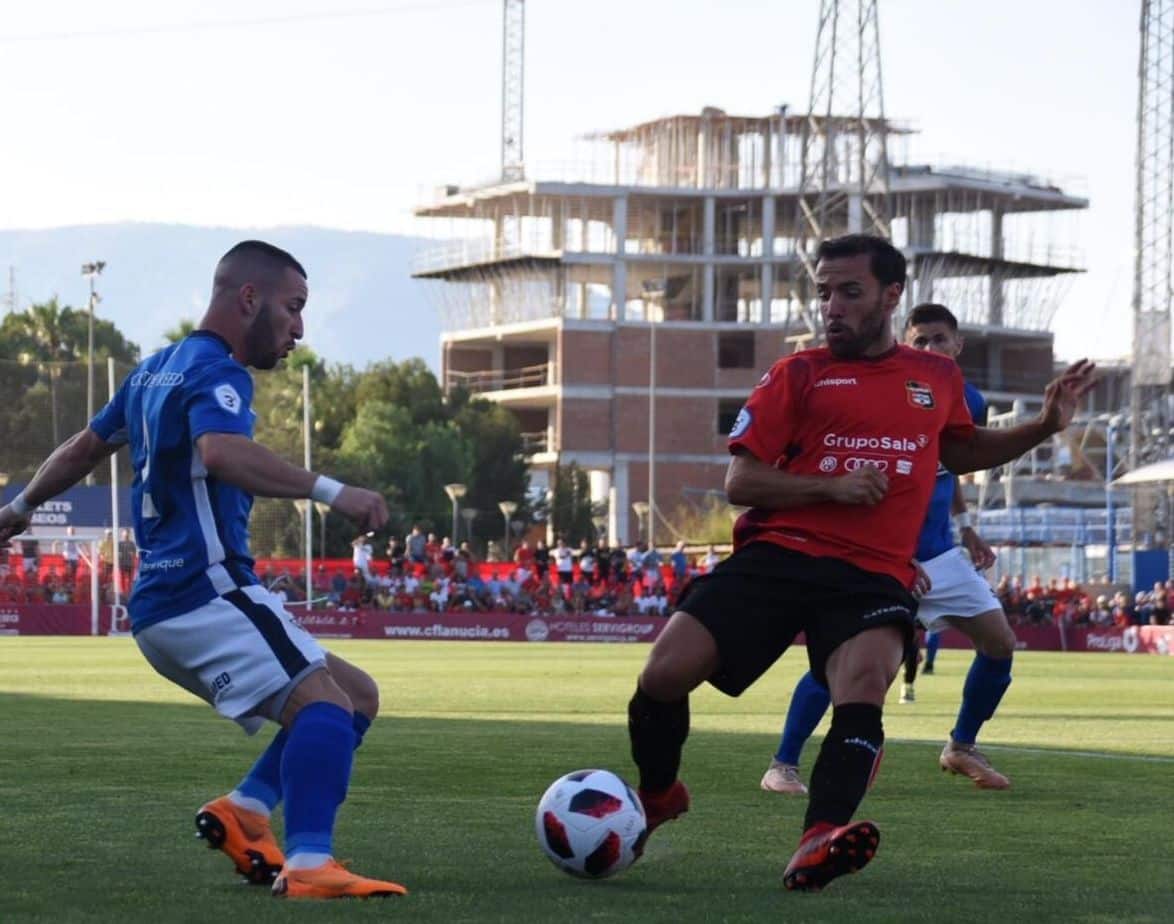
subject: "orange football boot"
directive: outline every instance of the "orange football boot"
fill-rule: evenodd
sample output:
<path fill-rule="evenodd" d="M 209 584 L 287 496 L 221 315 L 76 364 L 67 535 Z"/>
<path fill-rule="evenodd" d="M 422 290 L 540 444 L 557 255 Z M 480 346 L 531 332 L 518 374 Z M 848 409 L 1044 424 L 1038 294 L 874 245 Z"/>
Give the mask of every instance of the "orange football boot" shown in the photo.
<path fill-rule="evenodd" d="M 408 889 L 397 883 L 362 877 L 349 871 L 344 865 L 332 859 L 319 866 L 308 869 L 283 869 L 273 884 L 273 895 L 280 898 L 311 899 L 363 898 L 407 895 Z"/>
<path fill-rule="evenodd" d="M 234 804 L 226 795 L 203 806 L 196 815 L 197 837 L 205 839 L 210 849 L 220 849 L 233 860 L 237 870 L 251 885 L 268 885 L 272 883 L 284 866 L 284 855 L 273 835 L 267 817 L 244 809 Z"/>

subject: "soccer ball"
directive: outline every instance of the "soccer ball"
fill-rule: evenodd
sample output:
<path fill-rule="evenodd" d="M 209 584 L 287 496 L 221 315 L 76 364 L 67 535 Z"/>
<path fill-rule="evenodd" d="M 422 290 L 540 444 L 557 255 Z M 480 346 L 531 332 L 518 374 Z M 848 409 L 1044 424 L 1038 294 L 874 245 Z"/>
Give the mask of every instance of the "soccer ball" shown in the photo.
<path fill-rule="evenodd" d="M 618 775 L 605 770 L 589 769 L 572 772 L 558 779 L 546 790 L 537 807 L 535 822 L 539 844 L 553 863 L 565 872 L 579 877 L 596 879 L 608 877 L 624 870 L 634 862 L 648 832 L 644 810 L 636 794 Z"/>

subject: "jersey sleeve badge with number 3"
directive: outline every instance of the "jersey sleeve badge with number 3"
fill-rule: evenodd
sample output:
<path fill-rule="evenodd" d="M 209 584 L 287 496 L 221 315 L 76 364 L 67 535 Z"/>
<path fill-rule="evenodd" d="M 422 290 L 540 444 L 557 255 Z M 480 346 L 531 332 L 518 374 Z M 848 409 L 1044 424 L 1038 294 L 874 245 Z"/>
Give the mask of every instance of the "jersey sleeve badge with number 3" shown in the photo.
<path fill-rule="evenodd" d="M 239 395 L 232 385 L 226 383 L 218 386 L 214 389 L 214 394 L 219 405 L 228 412 L 234 414 L 239 414 L 242 404 L 242 402 Z"/>

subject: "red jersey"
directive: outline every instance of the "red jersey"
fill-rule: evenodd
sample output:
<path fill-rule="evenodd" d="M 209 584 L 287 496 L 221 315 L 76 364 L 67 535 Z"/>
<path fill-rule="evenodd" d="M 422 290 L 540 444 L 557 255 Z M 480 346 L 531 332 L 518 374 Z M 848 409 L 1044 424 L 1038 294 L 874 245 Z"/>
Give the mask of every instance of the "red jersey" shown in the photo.
<path fill-rule="evenodd" d="M 753 541 L 768 541 L 809 555 L 836 557 L 863 569 L 893 576 L 909 588 L 915 573 L 911 563 L 936 480 L 939 461 L 939 436 L 944 432 L 966 438 L 975 428 L 965 400 L 961 370 L 950 358 L 900 345 L 878 358 L 839 360 L 826 348 L 806 350 L 781 359 L 764 375 L 739 414 L 729 438 L 730 452 L 747 452 L 766 463 L 795 475 L 837 477 L 871 463 L 888 476 L 888 492 L 877 506 L 822 503 L 775 510 L 751 507 L 734 526 L 735 550 Z"/>

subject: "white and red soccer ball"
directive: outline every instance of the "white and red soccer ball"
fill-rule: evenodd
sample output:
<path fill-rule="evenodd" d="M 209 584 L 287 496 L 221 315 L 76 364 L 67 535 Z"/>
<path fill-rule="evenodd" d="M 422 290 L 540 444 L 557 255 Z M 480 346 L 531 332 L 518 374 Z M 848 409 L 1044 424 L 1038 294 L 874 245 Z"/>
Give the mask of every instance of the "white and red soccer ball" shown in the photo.
<path fill-rule="evenodd" d="M 536 811 L 536 831 L 540 846 L 553 863 L 565 872 L 579 877 L 597 879 L 611 876 L 629 867 L 638 856 L 647 834 L 645 813 L 637 795 L 619 776 L 606 770 L 591 769 L 572 772 L 553 782 L 541 798 Z"/>

